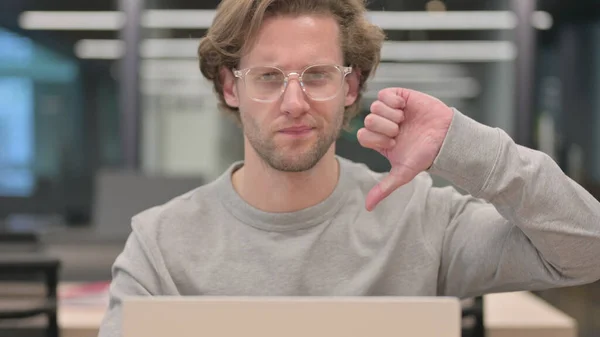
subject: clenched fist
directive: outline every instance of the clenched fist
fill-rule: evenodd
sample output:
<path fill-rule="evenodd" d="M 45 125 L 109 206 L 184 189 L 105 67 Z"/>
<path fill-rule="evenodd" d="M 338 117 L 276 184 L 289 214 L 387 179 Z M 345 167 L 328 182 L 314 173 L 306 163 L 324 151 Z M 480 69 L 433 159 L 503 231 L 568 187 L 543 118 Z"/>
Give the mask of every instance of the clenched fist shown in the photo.
<path fill-rule="evenodd" d="M 371 105 L 371 112 L 365 119 L 365 127 L 360 129 L 357 136 L 360 144 L 364 147 L 376 150 L 388 159 L 391 165 L 390 173 L 377 185 L 369 193 L 366 200 L 366 209 L 372 211 L 378 203 L 399 187 L 409 182 L 421 172 L 430 168 L 439 152 L 448 130 L 453 116 L 453 110 L 438 99 L 417 91 L 401 88 L 388 88 L 379 92 L 378 99 Z"/>

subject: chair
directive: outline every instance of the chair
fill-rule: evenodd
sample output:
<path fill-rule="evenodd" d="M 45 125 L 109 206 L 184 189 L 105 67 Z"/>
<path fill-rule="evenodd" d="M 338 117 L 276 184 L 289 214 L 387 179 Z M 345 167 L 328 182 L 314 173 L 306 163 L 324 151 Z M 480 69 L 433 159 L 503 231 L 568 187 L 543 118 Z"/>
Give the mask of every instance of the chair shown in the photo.
<path fill-rule="evenodd" d="M 95 226 L 94 237 L 98 238 L 123 241 L 130 235 L 131 218 L 138 213 L 152 207 L 163 204 L 173 198 L 190 191 L 204 184 L 204 178 L 200 176 L 175 177 L 160 175 L 153 175 L 137 171 L 109 169 L 104 169 L 99 171 L 95 178 L 95 186 L 92 221 Z"/>
<path fill-rule="evenodd" d="M 463 302 L 462 315 L 463 324 L 462 327 L 462 337 L 485 337 L 484 314 L 483 299 L 482 295 L 474 298 L 467 300 Z"/>
<path fill-rule="evenodd" d="M 10 282 L 13 285 L 2 289 L 10 289 L 8 294 L 0 294 L 0 322 L 11 320 L 23 320 L 43 316 L 48 319 L 44 334 L 48 337 L 59 337 L 59 332 L 57 312 L 57 298 L 58 276 L 60 265 L 59 260 L 44 254 L 38 236 L 32 233 L 10 233 L 2 232 L 0 236 L 0 282 L 6 283 Z M 42 280 L 46 293 L 38 297 L 30 286 Z"/>

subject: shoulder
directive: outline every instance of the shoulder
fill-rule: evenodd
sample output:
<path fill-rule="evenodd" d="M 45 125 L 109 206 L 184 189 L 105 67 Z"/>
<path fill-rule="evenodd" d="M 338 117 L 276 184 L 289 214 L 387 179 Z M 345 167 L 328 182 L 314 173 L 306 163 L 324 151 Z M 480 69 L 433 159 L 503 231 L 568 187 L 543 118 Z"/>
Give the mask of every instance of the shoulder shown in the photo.
<path fill-rule="evenodd" d="M 161 241 L 169 237 L 173 238 L 190 231 L 197 230 L 203 226 L 210 224 L 209 219 L 218 207 L 219 194 L 218 179 L 205 185 L 196 188 L 163 203 L 145 210 L 133 216 L 131 222 L 132 230 L 147 239 L 155 241 Z"/>

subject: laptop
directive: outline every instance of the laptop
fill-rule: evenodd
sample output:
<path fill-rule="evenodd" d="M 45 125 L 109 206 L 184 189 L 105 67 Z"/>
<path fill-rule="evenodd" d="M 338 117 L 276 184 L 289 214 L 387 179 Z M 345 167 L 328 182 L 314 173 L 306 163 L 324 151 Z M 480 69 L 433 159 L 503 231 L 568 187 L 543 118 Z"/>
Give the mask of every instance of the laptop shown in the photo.
<path fill-rule="evenodd" d="M 457 298 L 437 297 L 132 297 L 125 300 L 123 304 L 123 337 L 165 337 L 169 336 L 186 337 L 385 337 L 409 336 L 414 337 L 461 337 L 461 303 Z"/>

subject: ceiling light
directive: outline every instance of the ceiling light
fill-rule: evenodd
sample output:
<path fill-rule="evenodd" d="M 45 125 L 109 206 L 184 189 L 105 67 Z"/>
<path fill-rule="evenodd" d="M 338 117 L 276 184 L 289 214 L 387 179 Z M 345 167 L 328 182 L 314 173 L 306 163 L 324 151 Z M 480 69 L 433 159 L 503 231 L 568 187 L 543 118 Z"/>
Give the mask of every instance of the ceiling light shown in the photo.
<path fill-rule="evenodd" d="M 551 15 L 549 13 L 541 11 L 537 11 L 533 13 L 531 22 L 532 22 L 533 27 L 540 30 L 547 30 L 551 28 L 553 24 L 553 19 Z"/>
<path fill-rule="evenodd" d="M 19 24 L 21 28 L 29 30 L 118 30 L 122 28 L 125 22 L 125 16 L 122 12 L 108 11 L 104 12 L 86 11 L 81 12 L 73 11 L 32 11 L 22 13 L 19 18 Z"/>
<path fill-rule="evenodd" d="M 382 60 L 407 61 L 439 61 L 472 62 L 507 61 L 514 60 L 516 56 L 516 48 L 512 42 L 506 41 L 410 41 L 406 42 L 385 42 L 382 51 Z"/>
<path fill-rule="evenodd" d="M 516 15 L 510 11 L 438 11 L 434 12 L 420 11 L 405 12 L 399 11 L 369 11 L 366 15 L 369 20 L 384 29 L 395 30 L 502 30 L 515 28 L 517 23 Z M 69 12 L 39 11 L 23 12 L 19 17 L 20 26 L 24 29 L 49 30 L 118 30 L 122 28 L 125 21 L 124 13 L 115 11 L 111 12 L 77 11 Z M 146 10 L 143 14 L 141 20 L 142 26 L 146 28 L 167 29 L 205 29 L 211 26 L 215 15 L 215 10 Z M 550 16 L 547 12 L 536 12 L 536 17 L 540 17 L 547 21 Z M 534 20 L 533 24 L 539 21 Z"/>
<path fill-rule="evenodd" d="M 146 58 L 190 58 L 197 57 L 197 51 L 200 41 L 199 39 L 147 39 L 142 41 L 140 53 L 141 57 Z"/>
<path fill-rule="evenodd" d="M 367 16 L 371 22 L 375 23 L 383 29 L 392 30 L 501 30 L 512 29 L 516 27 L 517 21 L 516 15 L 512 12 L 508 11 L 458 11 L 436 12 L 426 12 L 422 11 L 406 12 L 380 11 L 382 12 L 368 12 Z"/>
<path fill-rule="evenodd" d="M 75 43 L 74 52 L 77 57 L 81 59 L 119 59 L 123 57 L 125 50 L 125 44 L 119 40 L 105 40 L 96 39 L 92 40 L 81 40 Z"/>
<path fill-rule="evenodd" d="M 504 41 L 409 41 L 405 42 L 391 41 L 385 41 L 382 50 L 382 59 L 386 61 L 445 61 L 468 62 L 503 61 L 513 60 L 516 55 L 516 48 L 512 42 Z M 188 59 L 197 57 L 198 39 L 148 39 L 142 41 L 140 48 L 140 56 L 147 59 L 158 58 L 179 58 Z M 116 59 L 122 57 L 124 50 L 124 44 L 118 40 L 80 40 L 75 47 L 75 54 L 81 58 L 99 58 L 103 59 L 112 58 Z"/>
<path fill-rule="evenodd" d="M 142 26 L 146 28 L 166 28 L 170 29 L 203 28 L 207 28 L 211 26 L 214 18 L 215 12 L 214 10 L 147 10 L 142 17 L 141 22 Z"/>

